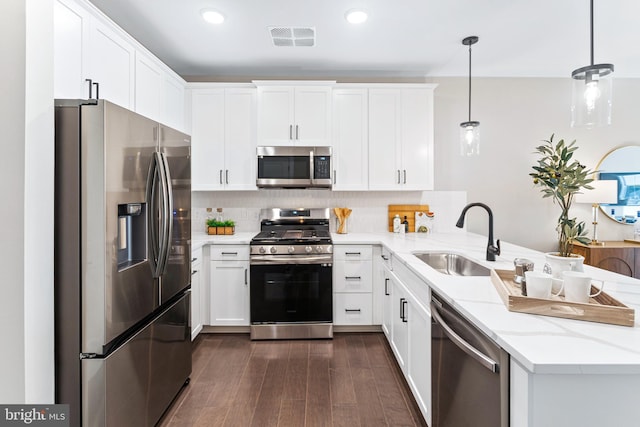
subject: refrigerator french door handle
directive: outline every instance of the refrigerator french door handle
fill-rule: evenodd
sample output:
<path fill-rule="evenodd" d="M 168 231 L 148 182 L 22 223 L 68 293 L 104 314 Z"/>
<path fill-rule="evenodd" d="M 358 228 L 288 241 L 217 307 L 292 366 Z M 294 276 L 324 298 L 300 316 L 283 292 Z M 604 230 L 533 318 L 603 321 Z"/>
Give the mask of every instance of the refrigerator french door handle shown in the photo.
<path fill-rule="evenodd" d="M 171 238 L 173 230 L 173 223 L 172 219 L 173 207 L 173 196 L 168 161 L 165 153 L 158 153 L 158 166 L 160 181 L 162 188 L 161 225 L 161 234 L 159 250 L 158 275 L 164 274 L 170 253 Z"/>
<path fill-rule="evenodd" d="M 158 268 L 159 254 L 159 246 L 158 227 L 154 213 L 153 204 L 157 188 L 156 187 L 157 181 L 156 176 L 158 173 L 157 153 L 154 153 L 151 158 L 147 180 L 146 191 L 148 231 L 149 233 L 149 253 L 150 251 L 149 261 L 154 279 L 159 276 Z"/>

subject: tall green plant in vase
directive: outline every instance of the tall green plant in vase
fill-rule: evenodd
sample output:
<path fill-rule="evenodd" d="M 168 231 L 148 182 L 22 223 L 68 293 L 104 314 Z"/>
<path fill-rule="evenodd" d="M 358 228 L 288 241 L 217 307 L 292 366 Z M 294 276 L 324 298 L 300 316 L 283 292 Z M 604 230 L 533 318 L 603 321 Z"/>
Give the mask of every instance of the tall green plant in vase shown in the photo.
<path fill-rule="evenodd" d="M 573 158 L 575 152 L 578 148 L 575 140 L 568 144 L 562 139 L 555 143 L 553 133 L 548 140 L 544 140 L 545 144 L 536 147 L 536 153 L 540 155 L 537 165 L 532 166 L 535 172 L 529 174 L 533 179 L 534 184 L 541 187 L 543 198 L 551 197 L 559 206 L 561 210 L 556 229 L 558 233 L 558 256 L 569 257 L 573 248 L 573 243 L 577 241 L 586 245 L 591 241 L 586 235 L 585 223 L 569 216 L 569 211 L 575 194 L 584 189 L 589 190 L 594 188 L 589 185 L 594 179 L 588 177 L 592 172 Z"/>

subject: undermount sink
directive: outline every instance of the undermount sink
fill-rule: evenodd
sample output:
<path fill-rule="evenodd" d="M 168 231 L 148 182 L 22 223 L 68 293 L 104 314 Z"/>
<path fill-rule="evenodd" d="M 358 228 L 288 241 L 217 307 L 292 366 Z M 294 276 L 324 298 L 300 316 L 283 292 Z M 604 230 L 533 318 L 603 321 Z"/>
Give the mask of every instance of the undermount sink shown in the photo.
<path fill-rule="evenodd" d="M 455 276 L 490 276 L 490 269 L 460 254 L 449 252 L 417 252 L 413 255 L 440 273 Z"/>

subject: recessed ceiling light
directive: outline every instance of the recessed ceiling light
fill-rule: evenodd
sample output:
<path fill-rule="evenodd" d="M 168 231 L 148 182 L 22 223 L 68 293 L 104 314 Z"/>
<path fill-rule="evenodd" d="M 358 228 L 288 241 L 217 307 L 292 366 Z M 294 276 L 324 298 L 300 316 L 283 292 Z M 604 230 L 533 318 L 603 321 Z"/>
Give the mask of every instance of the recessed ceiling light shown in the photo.
<path fill-rule="evenodd" d="M 209 23 L 215 24 L 219 24 L 223 23 L 225 18 L 224 17 L 221 13 L 215 10 L 211 9 L 205 9 L 201 11 L 202 18 Z"/>
<path fill-rule="evenodd" d="M 362 23 L 366 21 L 368 17 L 367 13 L 361 10 L 357 10 L 353 9 L 346 12 L 345 17 L 345 18 L 349 23 L 354 24 L 358 24 Z"/>

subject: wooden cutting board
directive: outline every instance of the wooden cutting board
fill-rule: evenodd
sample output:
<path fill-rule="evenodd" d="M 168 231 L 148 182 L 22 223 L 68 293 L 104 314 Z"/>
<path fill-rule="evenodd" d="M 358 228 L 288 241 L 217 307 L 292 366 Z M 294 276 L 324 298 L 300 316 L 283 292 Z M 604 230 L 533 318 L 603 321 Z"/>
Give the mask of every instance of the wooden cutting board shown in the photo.
<path fill-rule="evenodd" d="M 429 205 L 388 205 L 388 227 L 390 232 L 393 232 L 393 219 L 397 213 L 400 217 L 403 222 L 404 220 L 405 215 L 409 224 L 409 232 L 415 232 L 415 212 L 429 212 Z"/>

